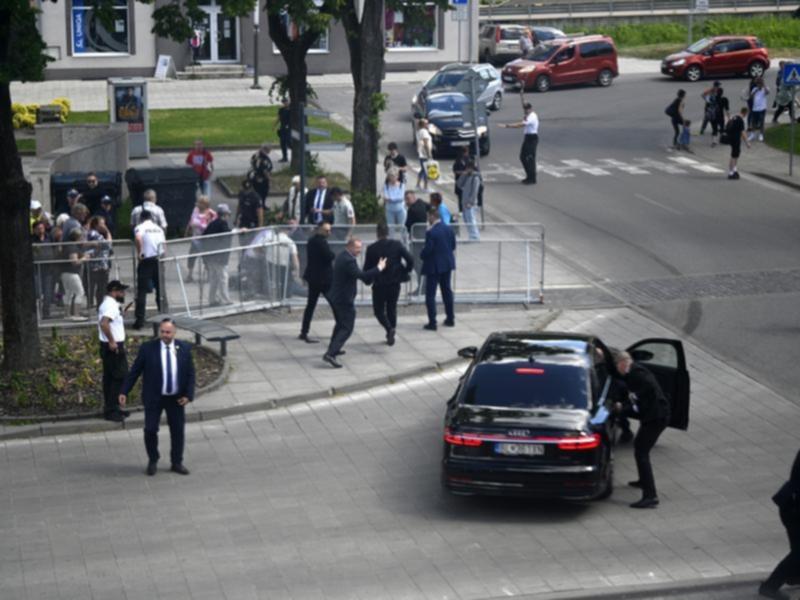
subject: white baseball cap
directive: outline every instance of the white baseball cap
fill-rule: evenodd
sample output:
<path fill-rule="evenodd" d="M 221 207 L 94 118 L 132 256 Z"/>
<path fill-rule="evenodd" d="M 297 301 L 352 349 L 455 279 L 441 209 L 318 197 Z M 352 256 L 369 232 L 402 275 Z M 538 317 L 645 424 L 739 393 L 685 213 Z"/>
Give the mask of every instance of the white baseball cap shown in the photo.
<path fill-rule="evenodd" d="M 33 198 L 30 202 L 30 210 L 37 210 L 42 208 L 42 206 L 41 202 Z"/>

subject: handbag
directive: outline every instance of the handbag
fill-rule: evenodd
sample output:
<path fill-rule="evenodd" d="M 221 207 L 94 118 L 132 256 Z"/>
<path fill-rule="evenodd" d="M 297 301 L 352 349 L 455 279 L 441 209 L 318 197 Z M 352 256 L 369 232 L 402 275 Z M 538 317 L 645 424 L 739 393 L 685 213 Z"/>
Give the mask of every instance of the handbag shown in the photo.
<path fill-rule="evenodd" d="M 426 160 L 426 171 L 428 179 L 434 181 L 438 180 L 440 175 L 440 169 L 438 161 L 432 159 Z"/>

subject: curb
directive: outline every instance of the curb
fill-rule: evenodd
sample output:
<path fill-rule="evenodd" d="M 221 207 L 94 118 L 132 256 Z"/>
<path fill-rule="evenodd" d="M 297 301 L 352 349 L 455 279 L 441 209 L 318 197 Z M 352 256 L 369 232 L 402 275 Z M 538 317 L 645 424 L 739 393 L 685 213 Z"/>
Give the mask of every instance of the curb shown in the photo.
<path fill-rule="evenodd" d="M 800 191 L 800 182 L 796 182 L 788 179 L 784 177 L 779 176 L 768 173 L 760 172 L 752 172 L 752 174 L 763 179 L 765 179 L 774 183 L 795 189 Z"/>
<path fill-rule="evenodd" d="M 205 410 L 200 410 L 186 414 L 186 423 L 193 423 L 218 419 L 289 406 L 324 398 L 329 398 L 366 390 L 385 385 L 390 385 L 429 374 L 438 373 L 464 363 L 464 359 L 456 357 L 452 359 L 386 376 L 342 386 L 329 388 L 307 393 L 266 400 L 260 402 Z M 140 427 L 141 421 L 135 417 L 143 415 L 140 408 L 134 412 L 129 420 L 118 425 L 102 420 L 83 422 L 60 422 L 39 424 L 36 429 L 24 431 L 12 431 L 0 434 L 0 441 L 19 439 L 28 439 L 51 436 L 124 430 Z M 223 371 L 217 379 L 203 389 L 202 393 L 210 392 L 224 385 L 230 369 L 230 361 L 226 358 L 223 367 Z M 535 331 L 542 330 L 559 317 L 563 311 L 559 309 L 548 312 L 531 328 Z"/>
<path fill-rule="evenodd" d="M 612 589 L 587 591 L 581 590 L 539 594 L 529 594 L 514 596 L 515 600 L 632 600 L 668 597 L 679 597 L 686 594 L 739 589 L 752 592 L 754 597 L 757 593 L 758 586 L 770 573 L 749 573 L 729 576 L 689 580 L 685 582 L 672 582 L 619 586 Z M 498 600 L 509 596 L 499 597 L 495 596 L 484 600 Z"/>

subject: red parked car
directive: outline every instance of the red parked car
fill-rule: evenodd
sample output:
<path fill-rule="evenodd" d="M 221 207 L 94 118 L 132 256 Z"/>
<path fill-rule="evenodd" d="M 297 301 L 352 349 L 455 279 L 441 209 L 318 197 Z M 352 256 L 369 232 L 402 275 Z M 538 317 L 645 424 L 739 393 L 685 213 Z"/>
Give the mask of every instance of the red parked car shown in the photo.
<path fill-rule="evenodd" d="M 604 87 L 609 86 L 618 75 L 617 52 L 612 38 L 600 35 L 592 35 L 573 38 L 557 39 L 535 48 L 526 59 L 517 59 L 506 65 L 502 72 L 502 80 L 506 83 L 527 89 L 532 88 L 539 92 L 546 92 L 552 86 L 586 83 L 596 83 Z"/>
<path fill-rule="evenodd" d="M 661 73 L 677 78 L 684 78 L 689 81 L 697 81 L 704 77 L 717 77 L 723 75 L 746 75 L 750 77 L 762 76 L 770 64 L 768 51 L 756 36 L 718 36 L 699 40 L 681 52 L 667 56 L 662 62 Z"/>

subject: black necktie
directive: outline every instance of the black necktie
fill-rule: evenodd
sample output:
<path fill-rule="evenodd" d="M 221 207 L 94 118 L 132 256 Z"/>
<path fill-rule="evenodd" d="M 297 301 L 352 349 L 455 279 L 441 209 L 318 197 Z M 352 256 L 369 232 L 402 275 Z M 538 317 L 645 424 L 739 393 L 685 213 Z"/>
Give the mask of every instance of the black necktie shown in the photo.
<path fill-rule="evenodd" d="M 172 395 L 174 391 L 173 388 L 172 363 L 171 351 L 169 344 L 166 347 L 166 375 L 167 379 L 166 386 L 166 395 Z"/>

